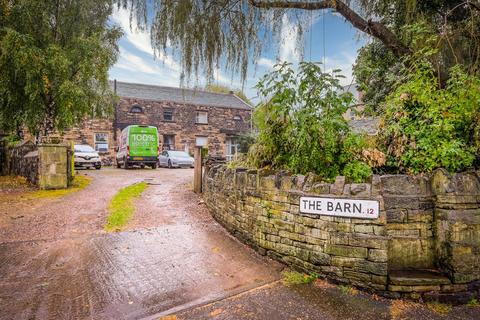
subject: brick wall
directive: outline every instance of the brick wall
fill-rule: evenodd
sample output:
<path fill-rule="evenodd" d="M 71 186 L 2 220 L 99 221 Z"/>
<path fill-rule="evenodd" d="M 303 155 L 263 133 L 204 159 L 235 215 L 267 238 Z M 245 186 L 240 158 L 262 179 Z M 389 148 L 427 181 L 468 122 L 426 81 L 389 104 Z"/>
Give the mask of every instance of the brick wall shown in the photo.
<path fill-rule="evenodd" d="M 213 216 L 238 238 L 254 247 L 260 252 L 294 267 L 321 275 L 342 283 L 347 283 L 395 297 L 403 296 L 455 300 L 463 302 L 480 293 L 480 220 L 479 177 L 474 173 L 466 173 L 450 176 L 442 171 L 431 177 L 415 177 L 403 175 L 374 176 L 368 183 L 346 183 L 345 177 L 337 177 L 335 183 L 324 183 L 314 174 L 292 176 L 284 172 L 271 172 L 264 170 L 228 169 L 223 165 L 214 165 L 207 166 L 204 178 L 204 199 Z M 319 196 L 323 197 L 379 200 L 380 214 L 378 219 L 359 219 L 306 214 L 298 212 L 300 196 Z M 463 181 L 462 188 L 456 181 Z"/>

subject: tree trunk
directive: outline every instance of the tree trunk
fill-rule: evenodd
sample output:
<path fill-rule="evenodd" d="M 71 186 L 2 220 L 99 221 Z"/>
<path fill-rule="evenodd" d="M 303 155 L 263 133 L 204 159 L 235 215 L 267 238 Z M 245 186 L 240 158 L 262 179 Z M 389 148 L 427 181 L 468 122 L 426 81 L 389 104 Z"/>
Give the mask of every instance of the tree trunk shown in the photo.
<path fill-rule="evenodd" d="M 249 0 L 250 5 L 259 8 L 269 9 L 270 8 L 280 8 L 291 9 L 310 10 L 333 9 L 339 13 L 356 28 L 378 39 L 387 47 L 392 51 L 395 56 L 400 57 L 411 52 L 411 50 L 407 47 L 397 38 L 395 34 L 386 27 L 382 23 L 364 19 L 347 5 L 343 2 L 338 0 L 328 0 L 313 2 L 301 2 L 279 1 L 271 1 Z"/>

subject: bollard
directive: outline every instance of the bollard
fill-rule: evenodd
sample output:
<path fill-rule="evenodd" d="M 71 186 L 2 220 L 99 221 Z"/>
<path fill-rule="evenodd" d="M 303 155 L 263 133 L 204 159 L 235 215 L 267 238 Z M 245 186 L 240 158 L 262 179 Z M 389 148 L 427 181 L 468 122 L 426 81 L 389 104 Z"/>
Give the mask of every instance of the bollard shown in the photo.
<path fill-rule="evenodd" d="M 194 152 L 194 192 L 197 193 L 201 193 L 202 191 L 202 147 L 200 146 L 196 146 Z"/>

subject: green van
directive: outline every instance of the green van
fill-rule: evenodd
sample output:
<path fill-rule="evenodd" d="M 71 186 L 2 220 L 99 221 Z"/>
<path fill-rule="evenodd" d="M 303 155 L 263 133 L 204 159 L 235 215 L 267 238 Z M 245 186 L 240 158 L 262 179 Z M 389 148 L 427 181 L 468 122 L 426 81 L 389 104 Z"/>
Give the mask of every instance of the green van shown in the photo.
<path fill-rule="evenodd" d="M 117 151 L 116 160 L 117 166 L 118 168 L 122 167 L 126 169 L 133 165 L 138 165 L 142 167 L 149 166 L 153 169 L 157 169 L 159 145 L 158 132 L 156 127 L 152 126 L 134 125 L 130 125 L 122 130 Z"/>

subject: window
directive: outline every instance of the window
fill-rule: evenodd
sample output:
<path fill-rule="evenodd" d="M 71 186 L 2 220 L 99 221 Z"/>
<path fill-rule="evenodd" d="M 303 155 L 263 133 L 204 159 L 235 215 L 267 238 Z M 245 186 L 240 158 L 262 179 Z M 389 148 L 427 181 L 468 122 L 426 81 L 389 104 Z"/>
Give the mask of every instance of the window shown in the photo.
<path fill-rule="evenodd" d="M 208 144 L 208 137 L 202 136 L 197 136 L 196 138 L 195 145 L 198 146 L 207 146 Z"/>
<path fill-rule="evenodd" d="M 175 136 L 173 135 L 163 135 L 163 150 L 174 150 L 175 148 Z"/>
<path fill-rule="evenodd" d="M 227 161 L 229 161 L 234 160 L 238 151 L 238 144 L 235 138 L 227 138 L 226 141 L 226 157 Z"/>
<path fill-rule="evenodd" d="M 107 152 L 109 151 L 108 138 L 108 133 L 95 133 L 94 136 L 94 140 L 95 150 L 98 152 Z"/>
<path fill-rule="evenodd" d="M 199 124 L 208 124 L 208 113 L 205 111 L 197 111 L 196 116 L 196 123 Z"/>
<path fill-rule="evenodd" d="M 143 110 L 141 106 L 137 104 L 136 104 L 132 106 L 130 110 L 131 113 L 143 113 Z"/>
<path fill-rule="evenodd" d="M 233 118 L 233 120 L 237 121 L 241 121 L 242 119 L 243 118 L 239 115 L 235 115 Z"/>
<path fill-rule="evenodd" d="M 173 113 L 173 109 L 164 109 L 163 112 L 163 120 L 166 121 L 172 121 L 174 120 Z"/>

